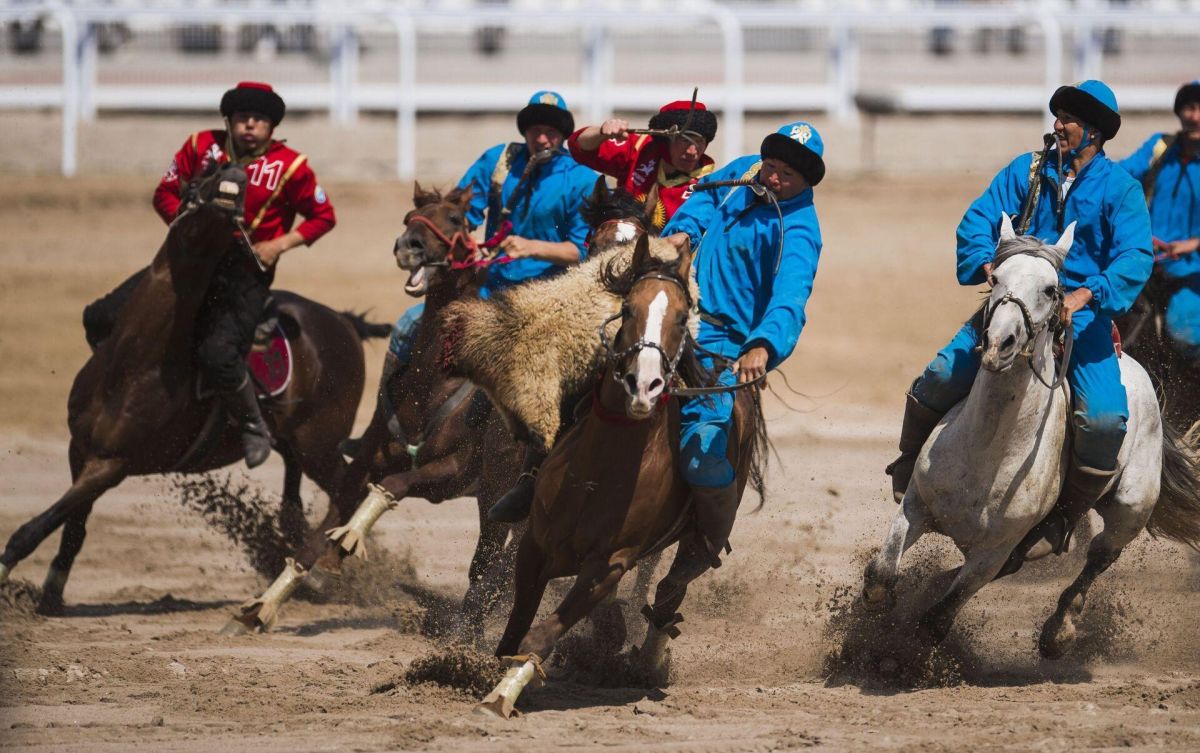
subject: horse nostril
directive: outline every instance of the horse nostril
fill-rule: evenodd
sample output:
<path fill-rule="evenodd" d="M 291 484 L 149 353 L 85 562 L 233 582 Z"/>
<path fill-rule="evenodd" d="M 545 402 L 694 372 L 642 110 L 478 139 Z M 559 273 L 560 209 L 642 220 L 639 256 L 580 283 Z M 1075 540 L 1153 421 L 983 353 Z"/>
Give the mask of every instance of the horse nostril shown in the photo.
<path fill-rule="evenodd" d="M 1015 346 L 1016 342 L 1016 336 L 1011 334 L 1002 341 L 1001 346 L 1001 350 L 1007 350 Z"/>
<path fill-rule="evenodd" d="M 654 395 L 658 393 L 662 388 L 664 384 L 662 378 L 654 378 L 651 382 L 648 388 L 648 394 Z"/>
<path fill-rule="evenodd" d="M 631 374 L 626 374 L 623 380 L 623 384 L 628 394 L 632 396 L 636 395 L 637 390 L 636 377 Z"/>

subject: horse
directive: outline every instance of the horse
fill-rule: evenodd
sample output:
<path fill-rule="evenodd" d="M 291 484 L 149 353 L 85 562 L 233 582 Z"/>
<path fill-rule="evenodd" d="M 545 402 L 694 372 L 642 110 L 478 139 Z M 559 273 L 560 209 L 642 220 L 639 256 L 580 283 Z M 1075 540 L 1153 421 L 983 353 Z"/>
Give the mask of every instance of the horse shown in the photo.
<path fill-rule="evenodd" d="M 1167 302 L 1179 283 L 1165 277 L 1157 267 L 1131 310 L 1117 321 L 1124 350 L 1136 358 L 1156 380 L 1163 392 L 1163 418 L 1177 431 L 1185 434 L 1193 447 L 1195 431 L 1200 421 L 1200 392 L 1195 388 L 1200 382 L 1200 365 L 1191 363 L 1172 346 L 1165 331 L 1165 315 Z"/>
<path fill-rule="evenodd" d="M 622 576 L 640 559 L 677 541 L 681 544 L 671 571 L 659 584 L 653 609 L 647 608 L 648 632 L 637 653 L 647 673 L 662 675 L 668 639 L 678 635 L 679 608 L 689 582 L 708 568 L 708 557 L 700 557 L 702 569 L 681 565 L 705 547 L 690 517 L 690 490 L 678 470 L 679 403 L 670 386 L 676 373 L 692 386 L 710 383 L 711 375 L 703 372 L 688 334 L 695 296 L 690 281 L 691 254 L 686 250 L 678 252 L 665 241 L 653 239 L 664 259 L 651 253 L 651 238 L 640 235 L 630 265 L 619 265 L 619 256 L 609 261 L 605 289 L 624 298 L 616 333 L 602 378 L 595 385 L 587 412 L 556 443 L 537 476 L 534 504 L 528 528 L 517 552 L 514 603 L 496 654 L 509 662 L 504 680 L 476 707 L 479 712 L 508 719 L 521 690 L 534 678 L 544 679 L 541 663 L 564 633 L 614 592 Z M 766 434 L 755 386 L 737 393 L 730 446 L 735 449 L 739 494 L 751 480 L 761 496 Z M 569 592 L 551 616 L 534 626 L 533 622 L 550 578 L 577 575 Z"/>
<path fill-rule="evenodd" d="M 1002 220 L 993 287 L 984 309 L 982 366 L 967 398 L 947 413 L 921 449 L 913 477 L 882 547 L 867 566 L 860 599 L 869 611 L 884 611 L 896 604 L 895 587 L 902 554 L 927 532 L 936 531 L 950 537 L 966 558 L 945 594 L 919 618 L 917 633 L 921 651 L 930 650 L 945 639 L 959 610 L 979 589 L 997 577 L 1022 538 L 1052 511 L 1066 471 L 1069 395 L 1055 358 L 1056 330 L 1053 326 L 1063 294 L 1058 272 L 1073 240 L 1073 222 L 1053 246 L 1015 232 L 1007 215 Z M 1097 507 L 1105 527 L 1091 542 L 1082 572 L 1065 590 L 1041 632 L 1038 651 L 1046 658 L 1060 658 L 1074 645 L 1078 621 L 1093 581 L 1113 564 L 1142 528 L 1193 547 L 1200 545 L 1200 475 L 1173 432 L 1162 423 L 1155 392 L 1144 367 L 1127 355 L 1118 362 L 1129 405 L 1128 431 L 1119 454 L 1118 470 Z"/>
<path fill-rule="evenodd" d="M 64 527 L 59 550 L 47 573 L 39 608 L 45 613 L 61 613 L 66 580 L 86 535 L 86 524 L 96 499 L 129 476 L 171 473 L 201 473 L 235 463 L 243 457 L 239 431 L 228 422 L 216 398 L 198 398 L 195 359 L 195 323 L 217 260 L 227 250 L 241 214 L 246 178 L 241 166 L 222 166 L 192 185 L 147 273 L 137 284 L 119 316 L 112 335 L 103 341 L 76 375 L 68 399 L 69 457 L 72 485 L 58 501 L 14 532 L 0 557 L 0 581 L 60 525 Z M 344 463 L 337 450 L 338 441 L 349 434 L 363 387 L 365 369 L 361 337 L 380 335 L 360 318 L 342 314 L 290 292 L 273 292 L 290 346 L 295 370 L 285 391 L 263 404 L 265 417 L 285 463 L 284 514 L 306 529 L 299 492 L 302 473 L 329 493 L 335 492 Z"/>
<path fill-rule="evenodd" d="M 410 365 L 397 371 L 381 386 L 380 397 L 389 408 L 377 411 L 361 439 L 323 522 L 313 532 L 296 561 L 289 562 L 273 586 L 260 597 L 247 602 L 225 627 L 227 633 L 268 630 L 283 603 L 302 580 L 321 591 L 340 575 L 345 557 L 366 554 L 365 537 L 378 518 L 405 497 L 421 497 L 434 504 L 464 496 L 476 496 L 481 528 L 469 570 L 469 584 L 460 609 L 458 626 L 465 640 L 476 641 L 482 636 L 482 620 L 497 600 L 515 554 L 515 545 L 505 547 L 512 526 L 490 522 L 485 512 L 516 481 L 522 453 L 484 393 L 463 377 L 450 374 L 442 367 L 444 331 L 441 313 L 451 301 L 478 297 L 488 260 L 467 234 L 466 217 L 472 190 L 428 191 L 414 185 L 414 208 L 405 218 L 405 231 L 394 242 L 393 254 L 399 267 L 411 274 L 405 290 L 424 297 L 425 307 L 412 344 Z"/>

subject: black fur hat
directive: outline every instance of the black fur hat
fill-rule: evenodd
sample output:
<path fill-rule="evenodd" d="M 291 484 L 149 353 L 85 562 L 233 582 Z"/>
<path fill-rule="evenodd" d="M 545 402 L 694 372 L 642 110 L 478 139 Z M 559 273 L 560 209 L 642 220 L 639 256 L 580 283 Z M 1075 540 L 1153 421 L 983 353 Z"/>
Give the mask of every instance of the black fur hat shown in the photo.
<path fill-rule="evenodd" d="M 268 83 L 244 81 L 238 83 L 236 87 L 225 92 L 220 103 L 220 112 L 223 117 L 229 118 L 236 112 L 253 112 L 262 114 L 272 121 L 273 126 L 278 126 L 284 117 L 286 108 L 283 100 Z"/>
<path fill-rule="evenodd" d="M 658 113 L 651 117 L 649 124 L 650 129 L 667 129 L 674 125 L 682 129 L 687 119 L 692 102 L 680 100 L 663 106 Z M 705 141 L 711 143 L 714 139 L 717 132 L 718 123 L 715 115 L 707 109 L 703 103 L 697 101 L 688 130 L 693 131 L 703 137 Z"/>

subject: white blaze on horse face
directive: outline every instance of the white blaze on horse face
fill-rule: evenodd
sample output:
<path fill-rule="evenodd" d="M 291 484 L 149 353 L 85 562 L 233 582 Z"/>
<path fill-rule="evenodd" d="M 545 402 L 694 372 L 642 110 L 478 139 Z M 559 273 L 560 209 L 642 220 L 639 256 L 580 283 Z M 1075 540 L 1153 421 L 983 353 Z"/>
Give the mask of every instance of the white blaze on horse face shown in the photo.
<path fill-rule="evenodd" d="M 996 272 L 996 283 L 991 294 L 992 315 L 985 335 L 985 345 L 982 361 L 983 367 L 991 371 L 1001 371 L 1012 365 L 1018 354 L 1027 347 L 1029 334 L 1022 310 L 1014 301 L 1000 302 L 1009 295 L 1027 305 L 1032 325 L 1045 320 L 1050 314 L 1054 301 L 1045 295 L 1045 289 L 1058 283 L 1057 272 L 1048 261 L 1032 256 L 1013 256 Z"/>
<path fill-rule="evenodd" d="M 616 224 L 616 229 L 615 238 L 616 242 L 622 243 L 631 241 L 635 239 L 637 234 L 637 227 L 631 222 L 621 221 Z"/>
<path fill-rule="evenodd" d="M 636 369 L 636 392 L 630 395 L 635 409 L 639 412 L 649 412 L 665 386 L 664 367 L 662 355 L 657 348 L 644 347 L 638 354 Z M 648 308 L 643 340 L 649 344 L 662 345 L 663 327 L 669 301 L 666 292 L 660 290 L 652 301 Z"/>

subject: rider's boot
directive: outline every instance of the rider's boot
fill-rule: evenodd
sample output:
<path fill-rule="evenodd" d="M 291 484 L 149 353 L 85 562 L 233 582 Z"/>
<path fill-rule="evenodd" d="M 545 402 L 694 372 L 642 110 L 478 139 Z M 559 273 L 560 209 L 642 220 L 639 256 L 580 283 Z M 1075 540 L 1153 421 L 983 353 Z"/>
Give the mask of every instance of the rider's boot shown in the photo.
<path fill-rule="evenodd" d="M 265 462 L 269 456 L 272 448 L 272 442 L 270 432 L 262 416 L 253 384 L 247 376 L 236 391 L 221 393 L 220 397 L 226 409 L 237 423 L 242 434 L 242 442 L 247 466 L 252 469 Z"/>
<path fill-rule="evenodd" d="M 387 388 L 392 379 L 406 368 L 407 364 L 402 363 L 393 353 L 386 354 L 378 389 L 375 410 L 369 425 L 374 425 L 378 422 L 387 423 L 392 417 L 389 413 L 393 412 L 394 408 L 387 396 Z M 363 436 L 353 438 L 349 437 L 341 441 L 338 446 L 340 452 L 344 455 L 351 458 L 355 458 L 360 450 Z"/>
<path fill-rule="evenodd" d="M 924 444 L 944 414 L 933 410 L 924 405 L 910 391 L 906 395 L 906 404 L 899 444 L 900 456 L 886 467 L 885 471 L 892 479 L 893 494 L 897 505 L 902 501 L 915 467 L 916 460 Z"/>
<path fill-rule="evenodd" d="M 728 547 L 728 540 L 734 523 L 739 502 L 737 484 L 734 482 L 722 487 L 708 487 L 692 486 L 691 491 L 698 525 L 712 568 L 718 568 L 722 565 L 720 556 Z"/>
<path fill-rule="evenodd" d="M 529 470 L 522 472 L 513 488 L 506 493 L 488 510 L 487 517 L 489 521 L 503 523 L 517 523 L 524 520 L 529 516 L 533 502 L 537 471 L 537 465 Z"/>
<path fill-rule="evenodd" d="M 1080 519 L 1097 504 L 1117 471 L 1104 471 L 1080 465 L 1074 457 L 1070 463 L 1064 484 L 1054 508 L 1049 515 L 1029 531 L 1012 553 L 996 578 L 1017 572 L 1027 559 L 1036 559 L 1051 553 L 1061 554 L 1069 548 L 1070 537 Z"/>

